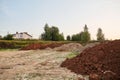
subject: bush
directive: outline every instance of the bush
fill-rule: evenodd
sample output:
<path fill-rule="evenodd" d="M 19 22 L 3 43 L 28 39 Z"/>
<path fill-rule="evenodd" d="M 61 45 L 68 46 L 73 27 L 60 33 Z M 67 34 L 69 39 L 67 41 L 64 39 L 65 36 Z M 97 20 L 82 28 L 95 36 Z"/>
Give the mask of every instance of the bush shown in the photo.
<path fill-rule="evenodd" d="M 5 40 L 13 40 L 13 35 L 9 34 L 5 36 L 2 38 Z"/>

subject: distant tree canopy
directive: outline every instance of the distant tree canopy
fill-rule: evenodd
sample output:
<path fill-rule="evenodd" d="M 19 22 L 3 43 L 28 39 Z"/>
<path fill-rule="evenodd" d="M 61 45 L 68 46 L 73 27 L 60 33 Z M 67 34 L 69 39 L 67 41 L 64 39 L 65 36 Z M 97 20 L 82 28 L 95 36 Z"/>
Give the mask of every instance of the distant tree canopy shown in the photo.
<path fill-rule="evenodd" d="M 45 24 L 44 30 L 45 32 L 41 34 L 41 39 L 44 40 L 58 41 L 60 41 L 64 40 L 64 35 L 59 33 L 59 31 L 58 27 L 53 26 L 51 27 L 50 28 L 48 24 Z"/>
<path fill-rule="evenodd" d="M 59 33 L 59 31 L 58 27 L 54 26 L 49 27 L 48 23 L 47 25 L 46 23 L 44 27 L 44 31 L 40 36 L 40 37 L 42 40 L 46 40 L 50 41 L 48 40 L 53 41 L 63 41 L 64 40 L 64 36 L 63 33 Z M 84 30 L 76 34 L 71 35 L 73 36 L 68 35 L 66 38 L 67 41 L 80 41 L 86 43 L 90 41 L 91 40 L 91 36 L 89 32 L 89 30 L 86 24 L 85 25 L 83 29 Z M 97 32 L 97 36 L 96 34 L 97 38 L 98 39 L 96 40 L 101 41 L 105 40 L 104 35 L 102 32 L 102 30 L 100 27 Z"/>
<path fill-rule="evenodd" d="M 6 40 L 13 40 L 13 35 L 11 34 L 7 34 L 9 35 L 4 36 L 3 39 Z"/>
<path fill-rule="evenodd" d="M 91 40 L 89 31 L 88 30 L 87 24 L 86 26 L 85 24 L 84 31 L 81 32 L 77 34 L 72 35 L 72 39 L 70 40 L 75 41 L 76 41 L 89 42 Z"/>
<path fill-rule="evenodd" d="M 98 28 L 97 36 L 97 40 L 100 41 L 104 41 L 105 40 L 104 35 L 101 28 Z"/>
<path fill-rule="evenodd" d="M 0 39 L 2 39 L 2 36 L 0 34 Z"/>
<path fill-rule="evenodd" d="M 69 41 L 71 40 L 71 39 L 70 35 L 69 35 L 65 38 Z"/>
<path fill-rule="evenodd" d="M 85 25 L 84 30 L 81 34 L 81 41 L 84 42 L 89 42 L 91 40 L 90 33 L 89 33 L 87 25 Z"/>
<path fill-rule="evenodd" d="M 77 33 L 79 34 L 73 34 L 72 37 L 72 41 L 81 41 L 81 33 Z"/>

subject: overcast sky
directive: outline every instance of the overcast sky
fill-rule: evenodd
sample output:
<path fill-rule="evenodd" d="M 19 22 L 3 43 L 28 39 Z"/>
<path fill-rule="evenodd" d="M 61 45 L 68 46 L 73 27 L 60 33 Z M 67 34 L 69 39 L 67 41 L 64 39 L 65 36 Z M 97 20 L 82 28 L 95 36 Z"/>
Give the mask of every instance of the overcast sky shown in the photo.
<path fill-rule="evenodd" d="M 6 35 L 8 31 L 9 33 L 22 32 L 27 32 L 32 35 L 33 35 L 34 38 L 38 38 L 40 34 L 44 31 L 43 28 L 46 23 L 48 23 L 50 27 L 51 26 L 53 25 L 58 27 L 59 28 L 61 33 L 63 32 L 65 36 L 70 34 L 71 35 L 77 33 L 78 33 L 83 30 L 84 25 L 87 24 L 88 27 L 91 34 L 92 39 L 96 39 L 96 35 L 98 27 L 102 28 L 104 34 L 107 39 L 119 39 L 120 37 L 120 0 L 0 0 L 0 35 Z"/>

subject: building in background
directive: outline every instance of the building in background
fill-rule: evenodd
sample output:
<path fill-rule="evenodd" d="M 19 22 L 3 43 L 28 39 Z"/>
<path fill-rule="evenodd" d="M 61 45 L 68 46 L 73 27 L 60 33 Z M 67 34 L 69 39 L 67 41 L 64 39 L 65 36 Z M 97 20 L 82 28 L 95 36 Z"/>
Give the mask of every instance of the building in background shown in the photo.
<path fill-rule="evenodd" d="M 16 32 L 16 34 L 13 34 L 13 38 L 16 39 L 32 39 L 32 36 L 26 32 L 22 32 L 20 33 Z"/>

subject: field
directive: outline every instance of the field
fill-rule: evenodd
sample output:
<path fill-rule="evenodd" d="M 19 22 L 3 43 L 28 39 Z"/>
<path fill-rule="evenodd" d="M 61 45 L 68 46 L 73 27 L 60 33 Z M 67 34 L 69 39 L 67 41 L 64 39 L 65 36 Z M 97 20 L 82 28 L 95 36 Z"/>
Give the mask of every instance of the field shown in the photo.
<path fill-rule="evenodd" d="M 60 67 L 60 65 L 66 58 L 70 53 L 71 55 L 71 52 L 59 52 L 51 50 L 37 50 L 21 51 L 16 51 L 12 50 L 14 51 L 1 51 L 0 54 L 0 80 L 77 80 L 80 75 L 79 76 L 74 73 L 70 72 L 71 71 L 65 68 Z"/>
<path fill-rule="evenodd" d="M 119 70 L 120 64 L 120 49 L 119 51 L 120 44 L 120 40 L 117 40 L 113 41 L 108 41 L 100 43 L 101 42 L 88 43 L 84 46 L 79 43 L 73 42 L 62 41 L 60 42 L 40 41 L 28 41 L 30 42 L 25 41 L 21 42 L 17 41 L 16 42 L 21 43 L 25 43 L 23 44 L 25 45 L 20 48 L 8 48 L 11 47 L 7 44 L 10 43 L 16 43 L 14 42 L 16 41 L 11 42 L 13 41 L 7 42 L 9 41 L 4 42 L 8 45 L 4 45 L 8 47 L 7 48 L 1 49 L 0 52 L 0 80 L 119 80 L 120 78 Z"/>
<path fill-rule="evenodd" d="M 7 45 L 0 45 L 4 48 L 1 48 L 0 53 L 0 80 L 76 80 L 80 77 L 82 77 L 81 75 L 77 75 L 66 68 L 64 68 L 60 67 L 61 63 L 67 58 L 71 58 L 76 56 L 78 54 L 75 50 L 82 47 L 83 46 L 78 43 L 71 43 L 68 45 L 63 45 L 62 47 L 57 47 L 59 48 L 51 49 L 53 48 L 60 45 L 61 46 L 62 43 L 67 44 L 65 43 L 70 43 L 66 41 L 62 42 L 63 41 L 59 42 L 43 41 L 23 41 L 15 40 L 13 41 L 0 41 L 0 42 L 5 44 Z M 15 45 L 12 49 L 10 45 L 10 44 L 15 44 L 21 47 L 14 48 L 17 46 Z M 41 51 L 41 45 L 44 49 L 44 50 L 42 49 Z M 20 50 L 21 48 L 26 49 L 24 50 Z M 39 47 L 36 47 L 36 45 L 40 45 Z M 25 50 L 28 49 L 34 49 L 32 50 Z M 5 46 L 5 49 L 4 47 Z M 50 48 L 47 48 L 48 47 Z M 45 49 L 46 48 L 48 49 Z"/>
<path fill-rule="evenodd" d="M 49 44 L 52 43 L 50 44 L 55 43 L 68 43 L 72 41 L 48 41 L 34 40 L 0 40 L 0 50 L 2 50 L 6 49 L 4 50 L 9 49 L 20 49 L 28 45 L 33 44 Z"/>

